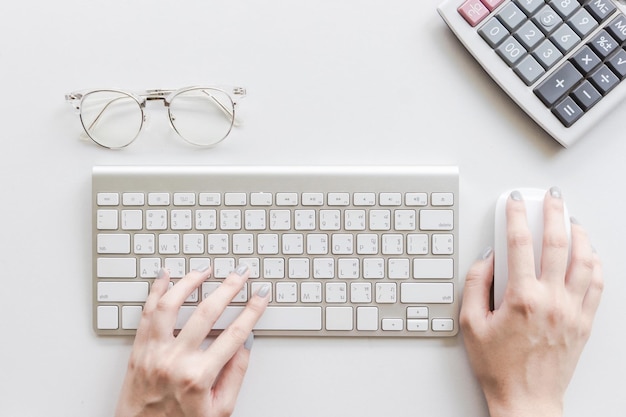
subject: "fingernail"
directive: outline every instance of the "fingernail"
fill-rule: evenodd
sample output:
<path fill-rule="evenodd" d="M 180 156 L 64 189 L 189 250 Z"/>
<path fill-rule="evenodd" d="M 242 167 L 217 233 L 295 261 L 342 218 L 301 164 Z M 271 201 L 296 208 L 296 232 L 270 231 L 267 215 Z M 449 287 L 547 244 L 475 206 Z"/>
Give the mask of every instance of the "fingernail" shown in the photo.
<path fill-rule="evenodd" d="M 244 343 L 244 348 L 249 351 L 253 348 L 252 347 L 254 340 L 254 336 L 252 332 L 251 332 Z"/>
<path fill-rule="evenodd" d="M 574 217 L 570 217 L 570 222 L 573 224 L 580 225 L 581 223 Z"/>
<path fill-rule="evenodd" d="M 210 264 L 208 263 L 203 265 L 197 269 L 195 270 L 202 273 L 208 271 L 210 267 Z"/>
<path fill-rule="evenodd" d="M 164 278 L 166 274 L 166 270 L 163 268 L 161 268 L 158 272 L 156 278 L 159 279 Z"/>
<path fill-rule="evenodd" d="M 493 248 L 491 247 L 487 247 L 481 254 L 479 258 L 479 259 L 484 260 L 490 257 L 493 251 Z"/>
<path fill-rule="evenodd" d="M 513 200 L 518 201 L 522 201 L 522 196 L 520 192 L 516 190 L 511 192 L 510 197 Z"/>
<path fill-rule="evenodd" d="M 235 273 L 240 276 L 244 275 L 245 273 L 248 269 L 249 268 L 248 265 L 244 264 L 241 264 L 236 268 Z"/>
<path fill-rule="evenodd" d="M 269 292 L 270 288 L 270 285 L 268 284 L 264 284 L 266 285 L 261 286 L 257 292 L 256 293 L 259 297 L 263 298 L 267 296 Z"/>
<path fill-rule="evenodd" d="M 559 187 L 558 187 L 555 186 L 550 188 L 550 195 L 554 198 L 562 198 L 562 193 Z"/>

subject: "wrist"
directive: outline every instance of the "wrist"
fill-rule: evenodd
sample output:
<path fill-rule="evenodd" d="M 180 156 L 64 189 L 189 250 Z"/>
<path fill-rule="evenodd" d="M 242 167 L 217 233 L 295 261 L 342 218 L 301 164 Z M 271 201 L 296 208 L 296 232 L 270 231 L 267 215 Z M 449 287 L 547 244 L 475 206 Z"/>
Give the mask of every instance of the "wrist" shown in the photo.
<path fill-rule="evenodd" d="M 534 398 L 491 398 L 487 397 L 487 401 L 490 417 L 563 417 L 563 405 L 561 399 L 549 400 L 544 401 Z"/>

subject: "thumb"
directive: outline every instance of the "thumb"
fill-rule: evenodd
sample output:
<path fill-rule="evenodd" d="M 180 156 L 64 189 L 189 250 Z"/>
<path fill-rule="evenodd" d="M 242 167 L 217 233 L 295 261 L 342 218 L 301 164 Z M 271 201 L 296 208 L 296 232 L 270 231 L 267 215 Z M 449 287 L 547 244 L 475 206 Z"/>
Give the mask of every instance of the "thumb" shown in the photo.
<path fill-rule="evenodd" d="M 493 278 L 493 250 L 489 247 L 483 253 L 479 259 L 472 265 L 467 274 L 465 282 L 460 317 L 462 329 L 473 325 L 479 320 L 483 319 L 490 310 L 490 291 Z"/>

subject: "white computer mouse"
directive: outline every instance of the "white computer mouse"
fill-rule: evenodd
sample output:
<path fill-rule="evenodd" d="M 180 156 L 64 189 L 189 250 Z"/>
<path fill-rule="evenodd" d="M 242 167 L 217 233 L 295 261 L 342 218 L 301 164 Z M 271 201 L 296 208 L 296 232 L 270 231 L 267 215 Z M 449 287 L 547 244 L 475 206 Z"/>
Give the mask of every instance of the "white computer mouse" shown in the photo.
<path fill-rule="evenodd" d="M 506 216 L 506 202 L 513 190 L 509 190 L 501 195 L 497 201 L 495 211 L 494 244 L 494 308 L 499 308 L 503 298 L 508 278 L 507 247 Z M 536 277 L 540 276 L 540 270 L 543 236 L 543 227 L 544 223 L 543 212 L 543 203 L 547 190 L 535 188 L 520 188 L 516 190 L 519 191 L 526 206 L 527 217 L 530 231 L 533 237 L 533 246 Z M 567 233 L 568 239 L 571 240 L 571 225 L 568 211 L 566 206 L 564 206 L 564 222 Z"/>

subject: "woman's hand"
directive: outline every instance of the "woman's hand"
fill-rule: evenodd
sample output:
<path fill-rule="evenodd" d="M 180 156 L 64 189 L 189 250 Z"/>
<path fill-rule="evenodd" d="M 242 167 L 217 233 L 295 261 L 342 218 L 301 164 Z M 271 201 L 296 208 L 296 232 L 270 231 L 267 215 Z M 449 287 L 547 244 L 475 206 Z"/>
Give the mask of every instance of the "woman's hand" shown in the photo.
<path fill-rule="evenodd" d="M 200 286 L 209 276 L 211 271 L 208 267 L 191 272 L 168 290 L 170 281 L 168 272 L 162 269 L 154 282 L 145 304 L 141 321 L 136 336 L 125 379 L 116 412 L 116 417 L 153 416 L 227 416 L 232 413 L 247 368 L 252 340 L 251 330 L 264 311 L 268 301 L 269 287 L 263 287 L 252 297 L 237 319 L 220 334 L 206 350 L 201 349 L 201 345 L 217 320 L 236 294 L 242 289 L 248 277 L 247 267 L 241 266 L 231 273 L 215 291 L 200 303 L 178 335 L 174 336 L 174 329 L 180 307 L 190 294 Z"/>
<path fill-rule="evenodd" d="M 573 220 L 571 224 L 571 261 L 568 266 L 569 244 L 563 220 L 563 204 L 559 189 L 553 188 L 546 196 L 544 202 L 544 233 L 540 277 L 535 276 L 531 234 L 527 224 L 524 204 L 519 193 L 513 193 L 507 202 L 507 239 L 509 274 L 507 286 L 501 307 L 493 312 L 489 307 L 489 297 L 493 274 L 493 255 L 490 249 L 471 267 L 466 279 L 461 316 L 461 326 L 472 367 L 485 394 L 492 417 L 505 416 L 562 416 L 563 397 L 584 346 L 590 334 L 594 316 L 600 301 L 603 283 L 600 261 L 594 252 L 583 228 Z"/>

